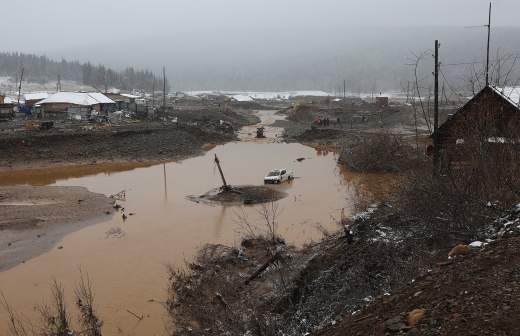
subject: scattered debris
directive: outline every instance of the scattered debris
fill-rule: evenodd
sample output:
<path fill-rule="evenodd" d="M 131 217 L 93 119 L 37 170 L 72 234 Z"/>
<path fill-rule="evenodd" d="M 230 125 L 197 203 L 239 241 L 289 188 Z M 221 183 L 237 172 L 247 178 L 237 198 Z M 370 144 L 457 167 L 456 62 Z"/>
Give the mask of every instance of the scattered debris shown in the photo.
<path fill-rule="evenodd" d="M 139 315 L 135 313 L 128 309 L 126 309 L 126 311 L 140 321 L 144 319 L 144 315 Z"/>
<path fill-rule="evenodd" d="M 124 237 L 126 234 L 121 228 L 117 227 L 110 228 L 106 233 L 105 232 L 107 240 L 109 238 L 116 238 L 116 239 Z"/>

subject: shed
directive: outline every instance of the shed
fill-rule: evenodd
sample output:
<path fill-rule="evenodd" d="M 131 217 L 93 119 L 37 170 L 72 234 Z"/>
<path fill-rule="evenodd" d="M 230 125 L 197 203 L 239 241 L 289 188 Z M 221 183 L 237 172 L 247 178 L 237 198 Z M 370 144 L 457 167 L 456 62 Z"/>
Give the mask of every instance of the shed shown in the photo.
<path fill-rule="evenodd" d="M 437 139 L 440 150 L 442 168 L 469 164 L 476 155 L 492 160 L 501 151 L 497 150 L 506 146 L 517 150 L 520 143 L 520 87 L 507 87 L 503 88 L 488 86 L 483 89 L 440 126 L 437 132 Z"/>

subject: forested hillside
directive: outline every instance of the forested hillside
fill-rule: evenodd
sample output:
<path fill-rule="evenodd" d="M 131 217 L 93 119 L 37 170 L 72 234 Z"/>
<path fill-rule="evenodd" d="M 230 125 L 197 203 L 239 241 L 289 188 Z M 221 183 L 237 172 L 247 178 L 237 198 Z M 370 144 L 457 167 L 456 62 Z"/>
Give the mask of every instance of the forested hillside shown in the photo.
<path fill-rule="evenodd" d="M 29 82 L 44 83 L 51 81 L 56 81 L 59 77 L 63 80 L 69 80 L 95 87 L 101 90 L 113 87 L 124 90 L 133 90 L 152 91 L 155 85 L 156 90 L 162 90 L 163 86 L 163 82 L 162 78 L 156 78 L 155 74 L 148 70 L 140 70 L 129 67 L 122 71 L 116 71 L 101 65 L 94 65 L 90 63 L 80 63 L 76 61 L 70 62 L 65 60 L 57 61 L 44 56 L 39 56 L 30 54 L 16 53 L 4 53 L 0 52 L 0 76 L 8 76 L 18 80 L 22 67 L 24 68 L 24 80 Z M 169 91 L 169 86 L 167 82 L 167 88 Z"/>

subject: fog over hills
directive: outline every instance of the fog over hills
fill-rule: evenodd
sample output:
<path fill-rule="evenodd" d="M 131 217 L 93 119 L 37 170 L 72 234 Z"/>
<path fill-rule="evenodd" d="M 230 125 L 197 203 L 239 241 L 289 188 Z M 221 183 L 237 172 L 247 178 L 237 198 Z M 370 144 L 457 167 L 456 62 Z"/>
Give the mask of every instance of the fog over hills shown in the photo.
<path fill-rule="evenodd" d="M 93 47 L 55 52 L 49 55 L 99 62 L 115 68 L 131 65 L 160 71 L 162 64 L 166 65 L 173 89 L 182 90 L 226 89 L 231 90 L 280 90 L 315 89 L 334 91 L 346 78 L 349 91 L 394 90 L 399 89 L 411 78 L 413 67 L 406 65 L 414 62 L 414 55 L 433 48 L 434 39 L 439 39 L 441 43 L 441 61 L 446 64 L 443 68 L 448 81 L 454 86 L 463 86 L 467 76 L 472 75 L 473 65 L 447 65 L 456 63 L 483 62 L 485 58 L 486 29 L 468 29 L 461 27 L 404 27 L 399 28 L 353 28 L 344 33 L 311 32 L 296 37 L 287 32 L 274 33 L 268 41 L 262 41 L 253 34 L 244 39 L 227 36 L 200 43 L 198 38 L 189 39 L 163 38 L 158 37 L 148 40 L 145 48 L 136 48 L 135 41 L 121 41 L 117 45 L 105 44 Z M 509 28 L 497 28 L 493 33 L 492 59 L 496 58 L 497 49 L 502 57 L 513 54 L 520 55 L 519 27 Z M 433 58 L 425 57 L 421 69 L 424 77 L 433 67 Z M 476 70 L 484 68 L 482 63 L 474 65 Z M 101 55 L 96 50 L 104 50 Z"/>
<path fill-rule="evenodd" d="M 464 28 L 470 25 L 482 25 L 486 23 L 488 1 L 479 0 L 437 1 L 350 1 L 326 0 L 318 3 L 309 0 L 265 1 L 250 1 L 226 0 L 219 2 L 204 0 L 195 2 L 150 0 L 146 5 L 135 0 L 106 2 L 91 0 L 84 3 L 82 16 L 90 18 L 82 24 L 77 20 L 77 9 L 64 0 L 59 0 L 41 8 L 38 16 L 29 10 L 33 0 L 20 4 L 7 4 L 13 10 L 28 9 L 27 19 L 37 19 L 46 13 L 60 20 L 45 23 L 37 34 L 22 27 L 17 39 L 8 39 L 4 44 L 3 51 L 20 51 L 47 55 L 54 58 L 99 63 L 121 71 L 129 66 L 160 72 L 163 65 L 167 67 L 168 74 L 173 90 L 281 90 L 314 89 L 334 91 L 347 79 L 349 91 L 398 90 L 412 78 L 410 64 L 413 55 L 432 48 L 435 38 L 441 41 L 441 60 L 446 64 L 484 61 L 486 34 L 485 27 Z M 520 3 L 512 0 L 495 0 L 494 4 L 492 50 L 493 55 L 520 54 L 519 29 L 515 13 L 520 12 Z M 474 71 L 470 66 L 446 66 L 444 73 L 453 86 L 464 86 L 465 78 Z M 423 77 L 432 72 L 426 65 L 432 58 L 425 58 L 422 72 Z M 9 18 L 1 24 L 10 25 Z M 482 65 L 476 64 L 477 71 Z"/>

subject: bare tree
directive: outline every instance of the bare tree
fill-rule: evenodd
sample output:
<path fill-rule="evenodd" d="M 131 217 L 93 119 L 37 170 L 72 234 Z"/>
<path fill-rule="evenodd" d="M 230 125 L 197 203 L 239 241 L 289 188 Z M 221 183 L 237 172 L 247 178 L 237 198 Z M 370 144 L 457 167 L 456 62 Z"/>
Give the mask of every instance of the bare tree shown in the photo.
<path fill-rule="evenodd" d="M 254 238 L 265 238 L 275 244 L 282 238 L 278 234 L 278 218 L 281 212 L 281 210 L 278 202 L 274 201 L 272 201 L 263 204 L 256 208 L 256 212 L 260 219 L 259 223 L 250 220 L 244 208 L 235 213 L 236 221 L 239 227 L 239 233 L 243 235 L 243 237 L 247 239 Z"/>
<path fill-rule="evenodd" d="M 413 64 L 414 72 L 413 70 L 414 75 L 415 85 L 414 90 L 416 93 L 419 104 L 424 120 L 430 134 L 432 131 L 431 119 L 428 117 L 427 112 L 422 99 L 420 82 L 423 81 L 419 77 L 419 69 L 421 61 L 423 60 L 425 56 L 432 52 L 428 49 L 420 54 L 416 54 L 412 53 L 415 58 Z M 416 107 L 415 100 L 414 98 L 413 103 L 414 110 Z"/>
<path fill-rule="evenodd" d="M 270 201 L 272 202 L 266 203 L 261 205 L 260 209 L 257 210 L 259 215 L 262 217 L 266 232 L 268 238 L 275 244 L 279 238 L 277 234 L 278 230 L 278 218 L 280 211 L 279 203 L 274 201 Z"/>

